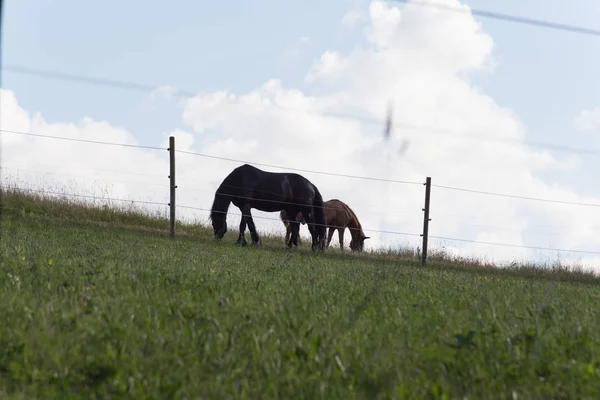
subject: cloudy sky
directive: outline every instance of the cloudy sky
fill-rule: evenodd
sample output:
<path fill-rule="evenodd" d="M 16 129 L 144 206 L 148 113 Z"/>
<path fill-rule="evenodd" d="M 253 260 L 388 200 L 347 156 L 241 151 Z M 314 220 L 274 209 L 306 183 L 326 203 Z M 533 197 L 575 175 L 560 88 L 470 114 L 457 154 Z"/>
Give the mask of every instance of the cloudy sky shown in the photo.
<path fill-rule="evenodd" d="M 600 2 L 590 0 L 534 0 L 519 2 L 436 0 L 431 2 L 459 8 L 463 13 L 408 2 L 343 0 L 290 2 L 236 0 L 221 2 L 110 0 L 96 4 L 70 0 L 22 0 L 8 2 L 4 11 L 1 116 L 3 182 L 88 195 L 168 203 L 168 153 L 164 150 L 139 149 L 40 138 L 8 132 L 14 131 L 166 148 L 169 135 L 176 136 L 177 149 L 283 167 L 415 182 L 404 184 L 302 173 L 318 186 L 326 199 L 340 198 L 354 208 L 371 240 L 368 247 L 420 244 L 425 177 L 432 177 L 430 245 L 459 254 L 506 262 L 517 260 L 580 262 L 593 266 L 600 263 L 600 256 L 558 250 L 600 251 L 600 207 L 600 189 L 594 183 L 600 155 L 547 149 L 538 143 L 600 150 L 600 37 L 475 17 L 468 11 L 472 8 L 595 28 L 600 17 Z M 178 204 L 209 210 L 216 186 L 239 163 L 177 153 Z M 19 73 L 22 67 L 147 85 L 154 90 L 131 90 Z M 264 231 L 285 232 L 277 214 L 254 212 L 258 229 Z M 587 204 L 577 205 L 518 199 L 454 190 L 449 187 Z M 388 105 L 392 104 L 394 125 L 390 140 L 383 139 L 384 121 Z M 204 222 L 208 213 L 202 210 L 178 209 L 179 217 Z M 554 249 L 540 250 L 456 241 L 449 238 Z M 230 229 L 237 229 L 238 217 L 229 218 Z"/>

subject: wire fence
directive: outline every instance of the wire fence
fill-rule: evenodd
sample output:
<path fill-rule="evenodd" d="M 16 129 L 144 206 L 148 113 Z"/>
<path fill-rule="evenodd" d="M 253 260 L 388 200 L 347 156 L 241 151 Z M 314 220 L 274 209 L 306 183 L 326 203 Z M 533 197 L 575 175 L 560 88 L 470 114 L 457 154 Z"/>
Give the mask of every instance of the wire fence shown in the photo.
<path fill-rule="evenodd" d="M 112 179 L 108 181 L 98 178 L 81 175 L 68 174 L 19 168 L 14 168 L 12 165 L 0 167 L 2 171 L 12 171 L 30 173 L 37 175 L 46 175 L 89 180 L 98 183 L 120 183 L 126 185 L 147 187 L 151 186 L 163 188 L 169 188 L 169 185 L 149 182 L 140 182 L 116 180 Z M 568 236 L 576 238 L 585 238 L 581 235 L 569 235 L 561 232 L 551 231 L 524 229 L 517 229 L 514 227 L 469 223 L 460 222 L 460 227 L 467 227 L 480 228 L 519 233 L 523 233 L 554 236 Z M 191 180 L 185 182 L 209 185 L 213 188 L 184 187 L 185 190 L 190 191 L 208 193 L 213 194 L 219 185 L 218 182 Z M 391 215 L 377 211 L 372 210 L 379 207 L 373 204 L 357 204 L 361 209 L 361 214 L 368 214 L 378 216 L 384 215 L 393 220 L 399 217 L 396 215 Z M 462 215 L 447 215 L 442 213 L 438 213 L 442 218 L 436 218 L 436 223 L 453 225 L 457 223 L 443 218 L 469 219 L 476 219 L 481 217 Z M 138 176 L 150 176 L 155 178 L 163 175 L 155 174 L 142 174 L 108 169 L 88 168 L 84 169 L 91 171 L 98 171 L 127 174 L 132 174 Z M 210 212 L 210 209 L 187 206 L 177 205 L 177 207 L 193 209 Z M 533 228 L 561 229 L 560 227 L 544 225 L 538 225 Z M 570 204 L 587 206 L 587 203 L 569 202 L 557 201 L 557 203 L 564 204 Z M 104 199 L 108 199 L 104 196 L 86 196 L 97 200 Z M 403 208 L 395 207 L 394 211 L 410 211 L 410 208 Z M 169 202 L 163 203 L 147 202 L 146 203 L 167 206 Z M 61 166 L 57 165 L 48 165 L 38 164 L 38 166 L 52 167 L 57 168 Z M 529 197 L 515 196 L 509 196 L 513 198 L 533 199 Z M 57 194 L 57 192 L 45 191 L 38 191 L 48 194 Z M 112 199 L 115 201 L 129 201 L 122 199 Z M 375 230 L 374 232 L 391 232 L 385 231 Z M 594 232 L 600 234 L 600 230 L 594 230 Z M 482 191 L 470 191 L 469 192 L 479 193 Z M 440 187 L 440 185 L 431 185 L 434 187 Z M 541 201 L 547 201 L 547 199 L 538 199 Z M 275 218 L 266 218 L 273 220 L 279 220 Z M 36 190 L 20 188 L 22 189 L 36 191 Z M 135 203 L 141 201 L 131 200 Z M 326 211 L 328 207 L 323 206 Z"/>
<path fill-rule="evenodd" d="M 169 185 L 150 182 L 141 182 L 116 180 L 112 179 L 108 181 L 98 178 L 81 175 L 68 174 L 20 168 L 16 168 L 11 165 L 0 167 L 1 170 L 31 173 L 37 175 L 45 175 L 74 178 L 88 180 L 100 183 L 120 183 L 126 185 L 147 187 L 151 186 L 163 188 L 169 188 Z M 578 235 L 569 235 L 559 232 L 551 232 L 539 230 L 523 229 L 517 229 L 514 227 L 469 223 L 460 222 L 460 226 L 498 230 L 519 233 L 525 233 L 555 236 L 560 236 L 585 237 Z M 211 189 L 205 188 L 187 187 L 181 188 L 189 191 L 200 192 L 213 194 L 220 184 L 216 182 L 193 180 L 186 180 L 186 182 L 210 185 Z M 381 208 L 374 204 L 357 204 L 361 209 L 361 214 L 369 214 L 379 216 L 386 216 L 391 219 L 397 219 L 398 215 L 390 215 L 373 209 Z M 467 219 L 478 219 L 483 217 L 479 217 L 468 215 L 462 215 L 437 213 L 441 218 L 436 218 L 436 223 L 441 224 L 455 224 L 457 223 L 443 218 Z M 164 176 L 157 174 L 143 174 L 110 169 L 88 168 L 84 169 L 91 171 L 99 171 L 123 174 L 132 174 L 138 176 L 149 176 L 155 178 Z M 595 206 L 594 204 L 560 201 L 550 201 L 555 203 L 588 206 Z M 200 210 L 209 212 L 209 209 L 187 206 L 183 206 L 177 205 L 177 207 Z M 540 228 L 559 229 L 562 227 L 543 225 L 538 225 L 533 228 Z M 511 198 L 534 200 L 538 199 L 521 196 L 507 196 Z M 53 168 L 59 168 L 59 165 L 38 164 L 38 166 L 43 166 Z M 395 207 L 395 211 L 410 211 L 410 208 L 403 208 Z M 104 199 L 107 197 L 97 196 L 87 196 L 96 199 Z M 476 191 L 470 191 L 468 192 L 488 194 L 488 192 Z M 55 194 L 58 192 L 43 191 L 49 194 Z M 166 206 L 168 203 L 154 203 Z M 540 201 L 549 201 L 548 199 L 539 199 Z M 432 187 L 440 187 L 440 185 L 432 185 Z M 329 207 L 322 206 L 326 211 Z M 600 234 L 600 230 L 593 231 Z M 234 185 L 228 187 L 237 188 Z M 140 201 L 132 200 L 135 203 Z M 116 202 L 121 199 L 115 199 Z"/>
<path fill-rule="evenodd" d="M 180 151 L 173 148 L 173 152 L 201 158 L 216 159 L 239 164 L 253 164 L 288 171 L 303 172 L 334 177 L 340 179 L 364 180 L 412 186 L 424 186 L 423 182 L 408 180 L 385 179 L 376 177 L 344 174 L 333 172 L 294 168 L 278 165 L 260 163 L 188 151 Z M 78 199 L 136 204 L 148 206 L 158 206 L 164 209 L 170 206 L 169 201 L 155 201 L 92 195 L 12 186 L 11 188 L 40 194 L 66 197 Z M 431 235 L 427 234 L 427 238 L 452 242 L 458 242 L 494 246 L 566 253 L 600 255 L 600 251 L 557 248 L 490 241 L 476 240 L 451 236 Z M 432 187 L 448 191 L 465 192 L 478 195 L 510 198 L 510 199 L 562 204 L 578 207 L 598 207 L 598 204 L 543 198 L 538 198 L 505 193 L 499 193 L 445 185 L 431 184 Z M 142 146 L 133 144 L 81 139 L 8 130 L 0 129 L 0 134 L 9 133 L 53 140 L 67 140 L 95 145 L 118 146 L 148 150 L 159 150 L 165 152 L 170 149 L 157 146 Z M 170 185 L 156 183 L 155 179 L 162 175 L 155 173 L 145 173 L 99 168 L 86 168 L 92 171 L 101 171 L 126 175 L 143 176 L 153 181 L 143 182 L 131 180 L 114 180 L 109 182 L 119 183 L 127 186 L 132 185 L 153 186 L 163 189 L 165 196 L 170 189 Z M 379 229 L 366 225 L 362 230 L 367 233 L 423 238 L 423 233 L 418 231 L 403 231 Z M 16 168 L 13 170 L 42 175 L 51 175 L 99 181 L 98 178 L 80 175 L 56 173 L 27 168 L 21 169 Z M 220 185 L 220 181 L 194 181 L 198 183 L 213 185 L 211 190 L 177 184 L 177 189 L 209 192 L 214 196 L 214 189 Z M 205 213 L 211 212 L 210 207 L 200 207 L 187 204 L 175 204 L 175 209 L 198 211 Z M 519 229 L 489 225 L 467 224 L 456 224 L 460 226 L 470 226 L 501 230 L 506 230 L 523 233 L 523 229 Z M 282 222 L 280 218 L 266 216 L 252 215 L 256 219 Z M 539 234 L 562 236 L 559 232 L 539 232 Z M 241 217 L 243 214 L 230 211 L 229 213 Z M 3 165 L 2 170 L 10 169 L 13 167 Z M 222 179 L 229 171 L 225 171 L 221 175 Z M 374 212 L 379 215 L 388 215 L 382 212 Z M 167 177 L 168 170 L 164 172 L 163 178 Z M 461 218 L 468 218 L 473 216 L 465 215 Z M 442 223 L 452 223 L 446 220 Z M 419 210 L 412 210 L 413 214 Z M 327 226 L 332 229 L 336 226 Z M 3 188 L 9 187 L 3 184 Z"/>

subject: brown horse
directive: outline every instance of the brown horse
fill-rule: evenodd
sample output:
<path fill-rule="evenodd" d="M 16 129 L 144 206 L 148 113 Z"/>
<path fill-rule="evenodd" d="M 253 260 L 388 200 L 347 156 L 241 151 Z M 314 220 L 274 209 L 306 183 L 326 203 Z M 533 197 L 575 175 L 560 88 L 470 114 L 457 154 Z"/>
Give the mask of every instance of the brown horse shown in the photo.
<path fill-rule="evenodd" d="M 362 251 L 364 246 L 364 241 L 370 238 L 364 235 L 361 225 L 356 215 L 348 205 L 337 199 L 333 199 L 323 203 L 323 206 L 325 210 L 326 224 L 329 229 L 327 243 L 327 247 L 329 247 L 333 235 L 336 229 L 338 230 L 340 249 L 343 249 L 343 243 L 344 232 L 347 227 L 350 231 L 352 238 L 350 245 L 351 250 L 356 251 Z M 286 228 L 286 243 L 291 233 L 291 227 L 289 224 L 289 217 L 285 211 L 280 211 L 280 217 Z M 306 224 L 302 213 L 297 213 L 296 220 L 302 224 Z"/>

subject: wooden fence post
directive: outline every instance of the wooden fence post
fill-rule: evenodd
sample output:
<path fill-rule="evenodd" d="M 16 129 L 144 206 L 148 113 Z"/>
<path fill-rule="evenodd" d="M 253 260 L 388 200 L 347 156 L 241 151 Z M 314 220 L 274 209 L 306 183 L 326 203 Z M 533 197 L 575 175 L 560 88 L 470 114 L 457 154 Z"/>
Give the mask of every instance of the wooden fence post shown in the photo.
<path fill-rule="evenodd" d="M 170 237 L 174 239 L 175 233 L 175 226 L 176 204 L 176 187 L 177 189 L 175 178 L 175 139 L 172 135 L 169 138 L 169 149 L 168 147 L 170 162 L 170 173 L 169 177 L 170 181 L 170 200 L 169 204 L 170 208 Z"/>
<path fill-rule="evenodd" d="M 423 239 L 422 245 L 421 264 L 422 266 L 426 264 L 427 253 L 428 239 L 428 230 L 430 218 L 429 219 L 430 203 L 431 181 L 431 177 L 427 177 L 425 185 L 425 207 L 421 210 L 424 211 L 423 232 L 421 235 Z"/>

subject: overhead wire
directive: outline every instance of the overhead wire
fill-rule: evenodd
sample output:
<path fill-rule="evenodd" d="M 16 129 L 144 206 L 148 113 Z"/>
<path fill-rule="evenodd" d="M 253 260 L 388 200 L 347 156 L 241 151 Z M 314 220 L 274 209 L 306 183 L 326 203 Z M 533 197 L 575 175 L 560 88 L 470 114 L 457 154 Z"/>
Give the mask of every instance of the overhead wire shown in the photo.
<path fill-rule="evenodd" d="M 534 141 L 530 141 L 513 138 L 504 138 L 479 132 L 475 133 L 455 130 L 440 127 L 419 125 L 400 121 L 394 121 L 394 126 L 404 129 L 417 131 L 427 134 L 448 134 L 457 136 L 470 137 L 479 140 L 508 143 L 544 148 L 551 150 L 584 155 L 600 156 L 600 149 L 594 149 L 570 146 Z M 5 65 L 1 68 L 6 71 L 54 79 L 65 79 L 73 82 L 88 83 L 103 86 L 109 86 L 123 89 L 136 90 L 151 92 L 155 90 L 156 86 L 145 85 L 101 78 L 83 76 L 14 65 Z M 343 113 L 319 111 L 288 107 L 277 105 L 278 111 L 284 111 L 306 113 L 327 117 L 353 120 L 368 124 L 375 124 L 383 126 L 385 122 L 383 118 L 363 117 Z M 196 96 L 193 92 L 176 89 L 172 95 L 188 98 Z M 163 150 L 163 148 L 153 147 L 148 148 Z M 126 145 L 130 147 L 142 147 L 144 146 Z M 63 138 L 67 140 L 77 140 L 73 139 Z"/>
<path fill-rule="evenodd" d="M 600 30 L 584 27 L 577 25 L 572 25 L 543 20 L 517 16 L 497 12 L 482 10 L 468 7 L 457 7 L 430 1 L 424 0 L 417 1 L 413 0 L 391 0 L 397 3 L 401 3 L 413 5 L 440 9 L 448 11 L 468 14 L 469 13 L 481 17 L 516 23 L 552 29 L 595 36 L 600 36 Z"/>

